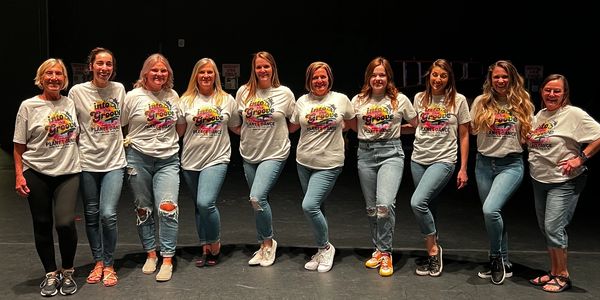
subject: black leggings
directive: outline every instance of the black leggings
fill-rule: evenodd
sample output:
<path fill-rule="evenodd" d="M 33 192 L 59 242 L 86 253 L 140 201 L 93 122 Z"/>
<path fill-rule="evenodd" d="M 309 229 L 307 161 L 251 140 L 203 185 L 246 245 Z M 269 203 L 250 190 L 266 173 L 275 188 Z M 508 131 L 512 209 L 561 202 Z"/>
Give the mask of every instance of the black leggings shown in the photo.
<path fill-rule="evenodd" d="M 57 267 L 55 259 L 55 255 L 53 233 L 53 218 L 56 223 L 56 230 L 58 235 L 62 266 L 65 270 L 73 268 L 74 260 L 78 239 L 74 219 L 80 178 L 78 173 L 54 177 L 42 174 L 31 169 L 27 169 L 23 174 L 30 190 L 28 200 L 32 217 L 36 249 L 44 267 L 46 273 L 56 271 Z"/>

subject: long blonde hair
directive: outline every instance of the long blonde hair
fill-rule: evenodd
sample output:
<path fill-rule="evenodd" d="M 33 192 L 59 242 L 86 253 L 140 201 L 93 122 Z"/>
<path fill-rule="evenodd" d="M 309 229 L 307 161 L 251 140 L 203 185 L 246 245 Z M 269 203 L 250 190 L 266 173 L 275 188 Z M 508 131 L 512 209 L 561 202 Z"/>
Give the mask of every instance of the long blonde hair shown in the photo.
<path fill-rule="evenodd" d="M 214 80 L 213 88 L 215 93 L 214 92 L 215 105 L 220 106 L 229 94 L 225 92 L 222 88 L 220 79 L 220 75 L 216 63 L 210 58 L 203 58 L 198 60 L 194 67 L 186 90 L 183 94 L 179 101 L 185 102 L 188 106 L 192 105 L 194 100 L 199 93 L 197 77 L 200 69 L 201 68 L 206 65 L 210 65 L 213 70 L 215 79 Z"/>
<path fill-rule="evenodd" d="M 508 86 L 507 101 L 509 106 L 509 110 L 514 114 L 520 124 L 520 128 L 519 132 L 521 137 L 525 137 L 531 129 L 532 125 L 532 116 L 535 109 L 529 94 L 524 87 L 524 80 L 515 67 L 511 62 L 504 60 L 500 60 L 489 66 L 487 76 L 483 86 L 483 93 L 479 101 L 473 109 L 475 113 L 473 121 L 473 131 L 477 132 L 483 129 L 490 130 L 495 120 L 495 115 L 499 108 L 497 100 L 499 96 L 492 85 L 492 76 L 493 70 L 497 67 L 504 69 L 508 74 L 509 81 Z"/>
<path fill-rule="evenodd" d="M 399 91 L 395 85 L 393 71 L 391 65 L 388 60 L 382 57 L 376 57 L 369 63 L 366 69 L 364 76 L 364 82 L 360 92 L 358 96 L 359 104 L 361 104 L 367 100 L 371 96 L 372 92 L 372 88 L 370 84 L 370 80 L 373 74 L 375 68 L 380 65 L 384 67 L 386 73 L 387 81 L 385 95 L 391 99 L 392 108 L 396 110 L 398 106 L 397 93 L 398 95 Z"/>

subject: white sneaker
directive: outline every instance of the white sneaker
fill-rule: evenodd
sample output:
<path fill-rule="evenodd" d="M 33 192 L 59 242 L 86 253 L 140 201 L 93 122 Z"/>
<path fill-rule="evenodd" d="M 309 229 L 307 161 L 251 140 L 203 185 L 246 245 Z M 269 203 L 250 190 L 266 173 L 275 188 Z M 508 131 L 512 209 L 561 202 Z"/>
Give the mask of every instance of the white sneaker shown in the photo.
<path fill-rule="evenodd" d="M 259 262 L 261 266 L 264 267 L 270 266 L 274 263 L 276 256 L 277 243 L 273 238 L 272 240 L 272 246 L 267 248 L 267 247 L 263 248 L 263 260 Z"/>
<path fill-rule="evenodd" d="M 321 253 L 321 258 L 319 262 L 318 268 L 318 272 L 327 272 L 332 268 L 335 252 L 335 248 L 330 242 L 329 247 L 329 248 L 324 249 Z"/>
<path fill-rule="evenodd" d="M 261 242 L 260 249 L 253 254 L 253 256 L 248 262 L 249 265 L 252 266 L 260 265 L 260 264 L 263 259 L 264 254 L 263 251 L 263 245 Z"/>
<path fill-rule="evenodd" d="M 312 256 L 310 261 L 305 264 L 304 268 L 311 271 L 317 270 L 320 262 L 321 257 L 321 253 L 325 250 L 320 248 L 319 248 L 317 252 L 317 253 Z"/>

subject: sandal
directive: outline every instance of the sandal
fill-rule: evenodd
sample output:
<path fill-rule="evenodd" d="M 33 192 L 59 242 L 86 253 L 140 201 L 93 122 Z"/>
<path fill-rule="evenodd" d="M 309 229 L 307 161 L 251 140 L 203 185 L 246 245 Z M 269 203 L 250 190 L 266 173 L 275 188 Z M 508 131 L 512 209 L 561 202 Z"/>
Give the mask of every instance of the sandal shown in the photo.
<path fill-rule="evenodd" d="M 214 266 L 219 263 L 218 262 L 220 254 L 220 252 L 216 254 L 208 253 L 206 256 L 206 265 L 209 266 Z"/>
<path fill-rule="evenodd" d="M 86 280 L 86 282 L 90 284 L 94 284 L 100 282 L 102 279 L 104 266 L 101 264 L 96 264 L 89 274 Z"/>
<path fill-rule="evenodd" d="M 114 286 L 117 284 L 118 280 L 118 278 L 114 269 L 112 268 L 105 268 L 103 271 L 103 278 L 102 280 L 105 287 L 109 287 Z"/>
<path fill-rule="evenodd" d="M 558 293 L 570 288 L 572 285 L 570 278 L 558 275 L 555 275 L 550 281 L 545 284 L 542 288 L 544 291 L 554 293 Z M 555 287 L 559 288 L 555 290 L 551 289 L 548 289 L 548 287 Z"/>
<path fill-rule="evenodd" d="M 529 281 L 532 285 L 539 286 L 544 286 L 554 278 L 554 274 L 553 276 L 549 270 L 547 273 L 537 277 L 529 280 Z"/>

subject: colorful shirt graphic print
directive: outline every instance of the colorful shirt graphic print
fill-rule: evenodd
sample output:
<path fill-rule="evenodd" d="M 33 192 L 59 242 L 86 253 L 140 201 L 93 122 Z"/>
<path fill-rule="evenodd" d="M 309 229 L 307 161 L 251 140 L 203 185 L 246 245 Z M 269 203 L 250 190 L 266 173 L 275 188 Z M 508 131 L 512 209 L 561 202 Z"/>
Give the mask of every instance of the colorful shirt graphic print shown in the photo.
<path fill-rule="evenodd" d="M 273 107 L 273 101 L 270 99 L 254 98 L 248 105 L 244 112 L 246 119 L 245 118 L 246 123 L 249 128 L 262 128 L 266 127 L 271 128 L 275 126 L 275 123 L 273 119 L 273 113 L 276 111 Z"/>
<path fill-rule="evenodd" d="M 175 114 L 173 108 L 172 104 L 169 102 L 152 102 L 148 105 L 148 109 L 145 113 L 147 123 L 145 127 L 147 128 L 164 129 L 168 128 L 176 122 Z"/>
<path fill-rule="evenodd" d="M 304 116 L 308 124 L 306 129 L 308 133 L 309 132 L 336 131 L 337 125 L 336 120 L 337 116 L 336 109 L 335 105 L 331 104 L 332 105 L 318 105 L 312 108 L 309 113 Z"/>
<path fill-rule="evenodd" d="M 90 113 L 91 120 L 90 121 L 90 128 L 93 133 L 108 133 L 117 131 L 121 130 L 120 121 L 121 112 L 119 106 L 117 98 L 111 98 L 106 100 L 98 99 L 93 105 L 93 109 Z"/>
<path fill-rule="evenodd" d="M 553 120 L 549 120 L 541 124 L 531 132 L 528 134 L 527 138 L 529 143 L 529 147 L 533 149 L 550 149 L 552 145 L 550 142 L 550 136 L 554 133 L 554 129 L 557 125 L 557 122 Z"/>
<path fill-rule="evenodd" d="M 193 117 L 194 125 L 194 130 L 191 132 L 195 135 L 199 135 L 202 137 L 209 137 L 214 136 L 221 135 L 222 131 L 221 132 L 222 124 L 224 118 L 222 114 L 222 108 L 218 107 L 211 106 L 209 107 L 203 107 L 197 110 L 197 114 Z"/>
<path fill-rule="evenodd" d="M 48 114 L 48 122 L 45 128 L 48 133 L 46 141 L 46 146 L 50 148 L 57 148 L 72 144 L 76 142 L 77 130 L 77 125 L 72 116 L 68 112 L 60 111 L 56 111 Z"/>
<path fill-rule="evenodd" d="M 392 108 L 388 105 L 373 105 L 368 107 L 365 115 L 361 116 L 364 122 L 364 131 L 368 133 L 382 133 L 390 130 L 392 123 L 393 117 L 394 119 Z"/>
<path fill-rule="evenodd" d="M 487 134 L 490 137 L 495 137 L 516 136 L 517 132 L 516 129 L 517 119 L 508 109 L 502 108 L 496 113 L 494 123 L 491 127 Z"/>
<path fill-rule="evenodd" d="M 440 134 L 442 133 L 447 134 L 449 129 L 448 130 L 448 125 L 450 117 L 449 113 L 444 105 L 436 104 L 431 104 L 419 115 L 420 121 L 420 129 L 423 134 Z"/>

